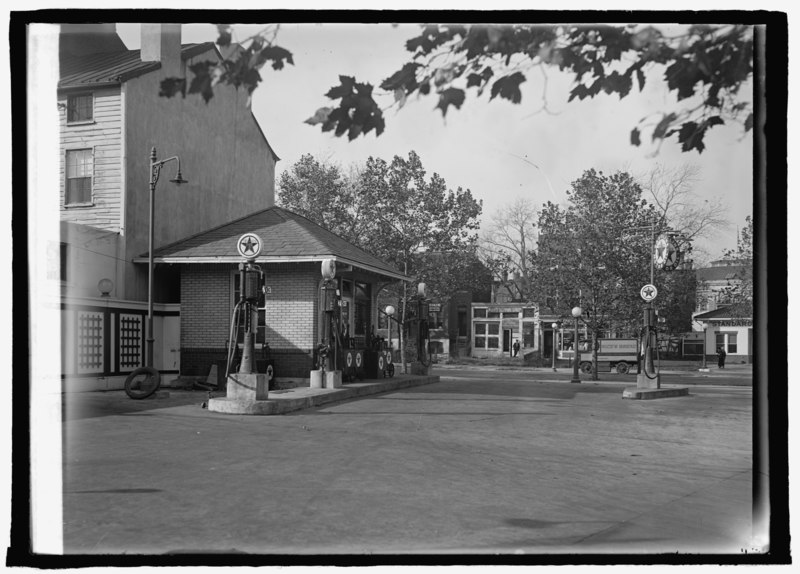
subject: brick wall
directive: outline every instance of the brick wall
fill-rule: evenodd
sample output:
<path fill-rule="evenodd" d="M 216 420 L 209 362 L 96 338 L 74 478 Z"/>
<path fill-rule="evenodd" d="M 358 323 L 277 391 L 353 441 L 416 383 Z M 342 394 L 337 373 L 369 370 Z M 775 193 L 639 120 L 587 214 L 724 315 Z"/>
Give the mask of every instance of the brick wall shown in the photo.
<path fill-rule="evenodd" d="M 313 366 L 313 350 L 317 342 L 318 301 L 321 276 L 318 263 L 302 264 L 274 264 L 261 266 L 266 274 L 266 339 L 269 344 L 277 378 L 307 378 Z M 181 266 L 181 374 L 187 376 L 205 376 L 214 362 L 226 360 L 233 300 L 232 272 L 237 271 L 236 264 L 199 264 Z M 261 350 L 256 348 L 256 359 L 262 359 Z"/>

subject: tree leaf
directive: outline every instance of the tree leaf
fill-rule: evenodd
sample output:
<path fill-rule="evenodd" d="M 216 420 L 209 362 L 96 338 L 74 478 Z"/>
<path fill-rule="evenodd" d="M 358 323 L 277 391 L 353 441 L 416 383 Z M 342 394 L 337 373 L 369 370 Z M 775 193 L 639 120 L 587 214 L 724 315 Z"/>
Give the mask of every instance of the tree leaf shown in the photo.
<path fill-rule="evenodd" d="M 441 109 L 444 117 L 450 104 L 453 105 L 459 110 L 465 99 L 465 91 L 457 88 L 448 88 L 440 93 L 440 98 L 436 107 Z"/>
<path fill-rule="evenodd" d="M 398 108 L 401 109 L 406 102 L 406 91 L 402 88 L 398 88 L 394 90 L 394 94 L 395 102 L 398 103 Z"/>
<path fill-rule="evenodd" d="M 490 99 L 494 99 L 498 95 L 502 98 L 510 100 L 513 103 L 520 103 L 522 97 L 519 85 L 526 80 L 525 76 L 520 72 L 516 72 L 510 75 L 502 77 L 495 81 L 492 86 Z"/>
<path fill-rule="evenodd" d="M 190 66 L 193 77 L 188 89 L 188 93 L 192 94 L 197 93 L 201 94 L 206 104 L 214 97 L 212 82 L 212 76 L 209 71 L 215 64 L 210 61 L 204 61 L 198 62 Z"/>
<path fill-rule="evenodd" d="M 654 130 L 652 136 L 652 140 L 660 139 L 664 138 L 667 130 L 671 125 L 672 123 L 677 117 L 675 113 L 670 113 L 663 116 L 663 117 Z"/>
<path fill-rule="evenodd" d="M 226 24 L 217 24 L 218 37 L 215 43 L 222 47 L 228 47 L 231 43 L 232 38 L 231 31 L 231 26 Z"/>
<path fill-rule="evenodd" d="M 381 89 L 392 91 L 399 89 L 407 90 L 409 93 L 417 88 L 416 71 L 422 65 L 414 62 L 408 62 L 399 70 L 383 81 L 380 85 Z"/>
<path fill-rule="evenodd" d="M 753 127 L 753 113 L 751 112 L 746 118 L 744 123 L 744 127 L 745 131 L 750 131 Z"/>
<path fill-rule="evenodd" d="M 704 145 L 703 140 L 705 132 L 705 128 L 695 122 L 686 122 L 681 127 L 678 133 L 678 137 L 679 141 L 682 145 L 682 151 L 686 152 L 695 149 L 701 154 L 705 146 Z"/>
<path fill-rule="evenodd" d="M 317 110 L 313 116 L 305 120 L 304 123 L 314 125 L 327 122 L 330 115 L 333 109 L 329 107 L 322 107 Z"/>
<path fill-rule="evenodd" d="M 325 95 L 331 99 L 339 99 L 351 94 L 352 94 L 355 83 L 355 78 L 339 75 L 340 85 L 331 88 Z"/>
<path fill-rule="evenodd" d="M 645 83 L 645 76 L 640 66 L 636 71 L 638 84 L 639 84 L 639 88 L 640 92 L 644 89 Z"/>
<path fill-rule="evenodd" d="M 185 98 L 186 94 L 186 78 L 174 78 L 170 77 L 163 80 L 160 84 L 159 96 L 170 98 L 179 93 Z"/>
<path fill-rule="evenodd" d="M 260 52 L 260 57 L 265 61 L 273 60 L 272 68 L 276 70 L 281 70 L 284 66 L 284 60 L 288 63 L 294 65 L 292 54 L 287 50 L 278 46 L 273 45 L 263 48 Z"/>

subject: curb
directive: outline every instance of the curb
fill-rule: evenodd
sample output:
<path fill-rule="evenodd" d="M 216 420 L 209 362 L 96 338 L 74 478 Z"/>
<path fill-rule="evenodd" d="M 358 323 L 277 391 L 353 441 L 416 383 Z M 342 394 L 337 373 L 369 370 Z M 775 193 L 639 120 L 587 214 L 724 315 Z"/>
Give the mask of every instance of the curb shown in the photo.
<path fill-rule="evenodd" d="M 439 382 L 439 376 L 415 376 L 411 375 L 401 377 L 388 381 L 365 383 L 350 383 L 335 389 L 302 387 L 280 391 L 270 391 L 268 400 L 259 400 L 245 401 L 222 398 L 213 398 L 208 401 L 208 411 L 229 414 L 262 415 L 274 415 L 316 407 L 326 404 L 344 401 L 349 399 Z"/>

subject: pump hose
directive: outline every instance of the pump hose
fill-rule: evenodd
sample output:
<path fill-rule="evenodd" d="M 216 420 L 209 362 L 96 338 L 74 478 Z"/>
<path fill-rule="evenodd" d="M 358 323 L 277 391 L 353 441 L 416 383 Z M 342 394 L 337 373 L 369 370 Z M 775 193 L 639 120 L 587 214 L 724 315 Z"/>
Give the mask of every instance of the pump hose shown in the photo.
<path fill-rule="evenodd" d="M 646 343 L 644 347 L 644 364 L 643 371 L 645 375 L 648 379 L 655 380 L 659 375 L 659 368 L 656 369 L 654 376 L 650 376 L 647 372 L 647 357 L 650 351 L 650 334 L 648 329 L 646 340 Z M 660 355 L 659 346 L 660 345 L 656 344 L 656 349 L 657 361 L 660 367 Z M 643 334 L 646 329 L 643 328 Z"/>
<path fill-rule="evenodd" d="M 230 369 L 235 349 L 234 333 L 238 333 L 239 321 L 240 313 L 239 313 L 242 302 L 241 299 L 235 306 L 231 318 L 231 323 L 228 342 L 228 355 L 226 363 L 226 369 L 225 378 L 226 384 L 230 373 Z"/>

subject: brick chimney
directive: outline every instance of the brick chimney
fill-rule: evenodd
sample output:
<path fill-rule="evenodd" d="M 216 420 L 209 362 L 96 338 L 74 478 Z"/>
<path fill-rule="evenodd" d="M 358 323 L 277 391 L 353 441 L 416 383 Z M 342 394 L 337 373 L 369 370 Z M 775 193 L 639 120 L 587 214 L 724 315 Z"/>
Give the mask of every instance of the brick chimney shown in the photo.
<path fill-rule="evenodd" d="M 181 67 L 181 24 L 156 24 L 142 23 L 141 28 L 141 58 L 142 62 L 151 61 L 157 61 L 162 63 L 162 70 L 167 77 L 175 77 L 183 75 Z"/>

